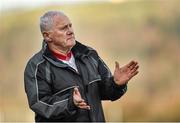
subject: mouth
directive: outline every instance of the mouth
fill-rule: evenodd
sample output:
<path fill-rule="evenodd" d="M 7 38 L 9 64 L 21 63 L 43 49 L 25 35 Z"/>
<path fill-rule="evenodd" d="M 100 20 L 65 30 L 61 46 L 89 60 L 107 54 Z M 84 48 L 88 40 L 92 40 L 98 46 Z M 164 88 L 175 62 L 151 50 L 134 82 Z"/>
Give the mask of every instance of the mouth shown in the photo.
<path fill-rule="evenodd" d="M 72 37 L 67 38 L 67 40 L 69 40 L 74 39 L 73 35 Z"/>

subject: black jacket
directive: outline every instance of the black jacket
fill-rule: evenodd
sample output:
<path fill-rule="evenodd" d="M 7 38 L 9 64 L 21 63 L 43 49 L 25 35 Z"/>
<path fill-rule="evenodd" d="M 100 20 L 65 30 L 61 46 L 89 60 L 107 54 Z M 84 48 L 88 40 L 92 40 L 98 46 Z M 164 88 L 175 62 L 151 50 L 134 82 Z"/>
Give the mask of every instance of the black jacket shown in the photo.
<path fill-rule="evenodd" d="M 103 61 L 100 58 L 95 50 L 80 43 L 76 41 L 76 45 L 72 49 L 75 59 L 78 70 L 77 72 L 66 64 L 60 61 L 53 56 L 47 46 L 45 45 L 40 52 L 39 52 L 32 57 L 27 64 L 24 74 L 25 90 L 26 91 L 30 108 L 35 112 L 35 121 L 39 122 L 41 121 L 45 122 L 66 121 L 105 121 L 102 107 L 101 100 L 111 100 L 113 101 L 119 99 L 127 90 L 127 85 L 117 86 L 114 81 L 110 71 Z M 85 99 L 88 104 L 91 108 L 90 110 L 86 110 L 80 109 L 75 106 L 73 102 L 72 95 L 74 87 L 78 87 L 80 91 L 82 98 Z"/>

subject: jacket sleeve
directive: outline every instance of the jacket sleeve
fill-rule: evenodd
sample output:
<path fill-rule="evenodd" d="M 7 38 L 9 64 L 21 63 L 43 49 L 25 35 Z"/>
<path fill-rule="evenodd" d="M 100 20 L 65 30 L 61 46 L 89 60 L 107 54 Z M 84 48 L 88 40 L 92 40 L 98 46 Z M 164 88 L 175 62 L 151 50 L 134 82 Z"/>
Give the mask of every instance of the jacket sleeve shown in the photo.
<path fill-rule="evenodd" d="M 98 87 L 99 85 L 99 91 L 101 99 L 102 100 L 109 100 L 113 101 L 119 99 L 127 90 L 127 84 L 121 85 L 117 85 L 114 81 L 113 77 L 110 70 L 104 62 L 98 55 L 96 51 L 95 50 L 93 57 L 96 59 L 97 63 L 98 73 L 99 73 L 101 77 L 101 82 L 100 80 Z"/>
<path fill-rule="evenodd" d="M 64 94 L 60 93 L 55 95 L 52 94 L 52 90 L 51 85 L 45 78 L 44 71 L 40 66 L 42 62 L 41 62 L 37 64 L 28 63 L 25 70 L 24 74 L 25 90 L 27 95 L 30 108 L 37 114 L 44 117 L 48 119 L 65 119 L 70 117 L 76 114 L 77 110 L 72 100 L 72 92 L 62 93 Z"/>
<path fill-rule="evenodd" d="M 103 100 L 109 100 L 113 101 L 119 99 L 127 90 L 127 86 L 126 84 L 122 85 L 120 85 L 120 86 L 115 83 L 112 75 L 109 69 L 106 65 L 101 58 L 99 58 L 98 63 L 98 70 L 102 80 L 99 84 L 100 89 L 99 87 L 101 98 Z"/>

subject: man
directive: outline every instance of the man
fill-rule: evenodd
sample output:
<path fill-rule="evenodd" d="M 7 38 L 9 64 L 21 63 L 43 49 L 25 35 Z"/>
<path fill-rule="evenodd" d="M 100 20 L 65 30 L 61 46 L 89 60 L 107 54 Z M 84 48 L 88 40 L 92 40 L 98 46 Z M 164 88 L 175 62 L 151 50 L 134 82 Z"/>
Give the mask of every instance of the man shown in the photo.
<path fill-rule="evenodd" d="M 94 121 L 105 121 L 102 107 L 101 100 L 111 100 L 113 101 L 118 99 L 126 92 L 127 88 L 127 84 L 130 79 L 138 73 L 138 62 L 132 61 L 128 64 L 122 67 L 119 67 L 119 63 L 115 61 L 115 69 L 113 77 L 110 71 L 108 68 L 98 55 L 96 51 L 90 47 L 86 46 L 75 40 L 72 24 L 69 19 L 64 13 L 57 11 L 47 11 L 40 19 L 40 28 L 44 39 L 43 44 L 42 50 L 32 57 L 27 64 L 24 74 L 25 88 L 27 95 L 30 108 L 35 112 L 35 121 L 37 122 L 44 121 L 42 122 L 73 121 Z"/>

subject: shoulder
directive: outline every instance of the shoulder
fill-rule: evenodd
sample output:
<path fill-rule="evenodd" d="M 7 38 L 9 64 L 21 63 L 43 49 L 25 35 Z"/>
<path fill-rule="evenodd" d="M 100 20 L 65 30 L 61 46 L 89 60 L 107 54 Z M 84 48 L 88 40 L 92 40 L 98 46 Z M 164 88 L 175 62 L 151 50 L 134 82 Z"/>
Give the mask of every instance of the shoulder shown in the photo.
<path fill-rule="evenodd" d="M 28 61 L 25 68 L 25 72 L 31 71 L 31 72 L 35 71 L 35 70 L 39 64 L 41 64 L 46 60 L 43 58 L 42 51 L 39 51 L 39 52 L 32 56 Z"/>
<path fill-rule="evenodd" d="M 79 53 L 82 54 L 89 56 L 91 56 L 95 58 L 98 58 L 98 54 L 96 50 L 93 48 L 89 46 L 83 44 L 77 41 L 76 40 L 76 44 L 74 48 L 73 49 L 74 51 Z"/>
<path fill-rule="evenodd" d="M 89 53 L 88 51 L 88 56 L 90 56 L 96 59 L 96 61 L 99 57 L 98 52 L 93 48 L 88 46 L 87 49 L 88 47 Z"/>

